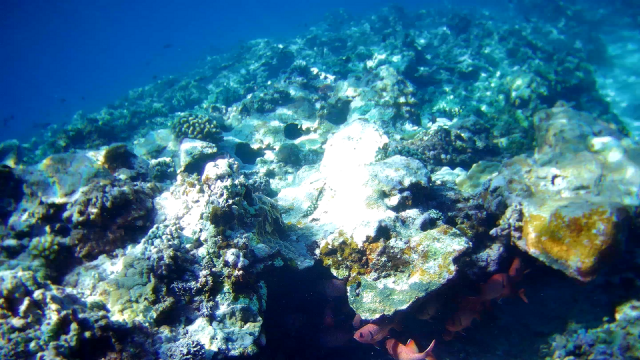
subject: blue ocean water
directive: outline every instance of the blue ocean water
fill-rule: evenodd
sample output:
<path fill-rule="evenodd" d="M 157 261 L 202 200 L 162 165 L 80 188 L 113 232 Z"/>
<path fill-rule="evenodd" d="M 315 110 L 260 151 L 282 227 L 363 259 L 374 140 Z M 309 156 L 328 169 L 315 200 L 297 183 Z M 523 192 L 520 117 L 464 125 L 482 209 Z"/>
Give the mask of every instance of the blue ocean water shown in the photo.
<path fill-rule="evenodd" d="M 154 77 L 182 74 L 195 68 L 206 56 L 222 53 L 242 42 L 259 38 L 288 39 L 300 34 L 332 11 L 341 8 L 356 16 L 371 14 L 388 5 L 395 4 L 412 9 L 440 6 L 440 1 L 401 1 L 379 0 L 361 1 L 315 0 L 302 2 L 245 0 L 232 2 L 199 0 L 178 1 L 110 1 L 106 0 L 90 1 L 5 0 L 0 5 L 0 44 L 2 51 L 0 62 L 0 118 L 14 117 L 2 130 L 0 140 L 15 138 L 27 140 L 46 124 L 68 122 L 76 111 L 94 112 L 122 97 L 130 90 L 153 82 Z M 483 2 L 482 6 L 488 6 L 492 3 Z"/>

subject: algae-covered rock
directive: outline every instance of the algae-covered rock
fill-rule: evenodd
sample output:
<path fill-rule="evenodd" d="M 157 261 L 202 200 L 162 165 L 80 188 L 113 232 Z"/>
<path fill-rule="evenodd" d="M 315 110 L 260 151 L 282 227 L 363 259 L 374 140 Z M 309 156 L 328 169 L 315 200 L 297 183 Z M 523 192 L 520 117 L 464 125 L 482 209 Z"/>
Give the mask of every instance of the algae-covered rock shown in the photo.
<path fill-rule="evenodd" d="M 323 106 L 318 112 L 318 117 L 325 120 L 334 125 L 340 125 L 344 124 L 347 120 L 349 113 L 352 100 L 344 97 L 337 97 L 335 98 L 331 98 L 330 100 L 323 104 Z"/>
<path fill-rule="evenodd" d="M 57 154 L 48 157 L 38 164 L 21 170 L 21 176 L 26 180 L 29 191 L 33 192 L 33 196 L 39 196 L 44 202 L 65 202 L 74 193 L 80 188 L 88 184 L 91 180 L 100 178 L 105 179 L 112 177 L 107 170 L 96 157 L 100 156 L 94 152 L 76 152 L 74 153 Z"/>
<path fill-rule="evenodd" d="M 640 165 L 636 156 L 638 147 L 614 128 L 587 114 L 573 110 L 563 103 L 558 103 L 554 108 L 537 113 L 534 118 L 538 147 L 533 158 L 519 156 L 505 162 L 501 174 L 493 180 L 494 185 L 504 187 L 512 204 L 519 203 L 520 221 L 511 225 L 512 240 L 522 249 L 549 265 L 563 271 L 571 276 L 584 281 L 590 280 L 595 276 L 601 261 L 609 255 L 614 255 L 627 226 L 624 220 L 627 214 L 640 203 Z M 508 218 L 503 218 L 503 223 L 508 222 Z"/>
<path fill-rule="evenodd" d="M 110 182 L 94 182 L 80 190 L 76 199 L 69 204 L 62 217 L 71 229 L 69 244 L 75 247 L 77 256 L 85 260 L 92 260 L 102 254 L 109 253 L 129 242 L 136 241 L 138 235 L 142 235 L 151 227 L 153 210 L 153 197 L 158 188 L 151 184 L 137 183 L 117 180 Z"/>
<path fill-rule="evenodd" d="M 176 175 L 177 175 L 173 159 L 169 157 L 154 159 L 150 161 L 149 166 L 149 172 L 150 178 L 154 181 L 158 182 L 162 182 L 171 180 L 175 179 Z"/>
<path fill-rule="evenodd" d="M 606 203 L 602 204 L 586 201 L 556 201 L 543 204 L 525 202 L 522 240 L 515 242 L 519 247 L 551 266 L 581 280 L 589 280 L 595 276 L 597 269 L 598 261 L 614 246 L 617 239 L 617 226 L 623 215 L 623 209 L 615 204 Z"/>
<path fill-rule="evenodd" d="M 179 149 L 179 141 L 176 139 L 171 130 L 167 129 L 161 129 L 149 132 L 145 137 L 135 140 L 133 146 L 133 151 L 135 154 L 148 160 L 156 159 L 160 157 L 170 157 Z"/>
<path fill-rule="evenodd" d="M 350 305 L 364 318 L 372 319 L 407 307 L 416 299 L 438 288 L 454 275 L 456 269 L 452 260 L 470 245 L 464 235 L 452 227 L 434 225 L 423 232 L 420 225 L 425 214 L 430 180 L 429 172 L 419 161 L 401 156 L 394 156 L 382 161 L 376 161 L 376 151 L 388 141 L 377 126 L 363 121 L 354 121 L 336 133 L 327 141 L 324 158 L 319 166 L 305 167 L 298 173 L 299 179 L 290 186 L 282 189 L 277 199 L 283 210 L 283 217 L 287 223 L 298 225 L 298 236 L 319 239 L 318 256 L 338 278 L 348 277 Z"/>
<path fill-rule="evenodd" d="M 115 351 L 120 338 L 115 333 L 117 325 L 110 320 L 103 303 L 94 300 L 89 302 L 81 300 L 74 291 L 45 282 L 40 282 L 32 272 L 18 270 L 0 271 L 0 331 L 2 335 L 0 350 L 0 359 L 29 359 L 44 358 L 67 359 L 82 358 L 83 349 L 91 348 L 92 355 L 105 355 L 107 351 Z M 136 352 L 136 348 L 132 347 L 124 351 Z"/>
<path fill-rule="evenodd" d="M 562 360 L 573 359 L 577 360 L 598 359 L 608 359 L 612 360 L 635 359 L 640 358 L 640 344 L 638 340 L 640 333 L 640 302 L 636 300 L 631 300 L 617 307 L 615 313 L 615 321 L 593 329 L 586 329 L 577 324 L 572 324 L 564 334 L 553 336 L 551 343 L 551 360 Z"/>
<path fill-rule="evenodd" d="M 474 164 L 482 160 L 488 161 L 498 156 L 497 146 L 489 140 L 487 125 L 477 118 L 459 118 L 452 121 L 441 118 L 430 124 L 426 131 L 421 131 L 408 140 L 402 138 L 390 142 L 388 148 L 381 150 L 381 156 L 387 156 L 400 155 L 414 158 L 420 160 L 429 170 L 434 171 L 436 167 L 448 166 L 452 168 L 459 167 L 468 169 Z"/>
<path fill-rule="evenodd" d="M 264 114 L 276 111 L 278 107 L 290 104 L 293 100 L 291 93 L 285 89 L 269 87 L 267 89 L 251 94 L 247 99 L 242 102 L 241 109 L 242 112 L 247 114 L 254 113 Z"/>
<path fill-rule="evenodd" d="M 456 186 L 462 191 L 469 193 L 474 193 L 482 189 L 483 183 L 487 180 L 498 174 L 500 169 L 501 163 L 485 161 L 480 161 L 472 166 L 470 170 L 464 175 L 456 179 Z"/>
<path fill-rule="evenodd" d="M 349 291 L 350 303 L 354 310 L 364 318 L 374 318 L 406 308 L 417 299 L 439 288 L 456 274 L 456 266 L 452 263 L 456 257 L 471 245 L 461 232 L 447 225 L 443 225 L 438 228 L 421 233 L 409 239 L 397 238 L 385 242 L 366 244 L 367 253 L 370 263 L 368 269 L 364 269 L 364 274 L 355 276 L 350 282 Z"/>

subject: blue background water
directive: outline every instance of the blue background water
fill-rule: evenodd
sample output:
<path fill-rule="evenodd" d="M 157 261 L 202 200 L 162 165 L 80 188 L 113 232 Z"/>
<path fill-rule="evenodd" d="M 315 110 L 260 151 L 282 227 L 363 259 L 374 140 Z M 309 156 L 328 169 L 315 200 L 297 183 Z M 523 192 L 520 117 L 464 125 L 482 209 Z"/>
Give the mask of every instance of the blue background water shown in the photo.
<path fill-rule="evenodd" d="M 306 27 L 318 22 L 330 11 L 341 8 L 356 16 L 372 13 L 385 6 L 397 4 L 411 10 L 444 4 L 444 1 L 336 0 L 275 1 L 253 0 L 221 1 L 199 0 L 126 0 L 70 0 L 62 1 L 40 0 L 3 0 L 0 4 L 0 120 L 13 115 L 14 119 L 5 128 L 0 121 L 0 141 L 12 138 L 27 140 L 37 133 L 34 124 L 67 122 L 77 110 L 93 112 L 125 95 L 129 90 L 152 82 L 153 76 L 176 75 L 193 69 L 205 56 L 225 51 L 240 42 L 257 38 L 288 38 L 304 32 Z M 495 0 L 493 4 L 506 4 L 506 0 Z M 483 0 L 482 5 L 487 6 L 489 2 Z M 466 1 L 467 5 L 472 5 L 474 1 Z"/>

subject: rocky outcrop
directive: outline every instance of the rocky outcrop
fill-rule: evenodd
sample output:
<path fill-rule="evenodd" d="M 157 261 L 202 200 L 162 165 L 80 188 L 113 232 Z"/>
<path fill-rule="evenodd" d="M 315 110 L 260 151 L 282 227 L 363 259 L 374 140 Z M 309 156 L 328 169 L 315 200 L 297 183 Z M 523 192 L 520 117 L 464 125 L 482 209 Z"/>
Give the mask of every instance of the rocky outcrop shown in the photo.
<path fill-rule="evenodd" d="M 625 234 L 628 226 L 626 219 L 631 210 L 639 204 L 640 166 L 637 162 L 638 147 L 613 128 L 590 115 L 573 110 L 565 104 L 559 103 L 554 107 L 536 114 L 535 121 L 538 144 L 534 157 L 519 156 L 504 163 L 500 176 L 495 177 L 491 182 L 497 187 L 503 187 L 508 199 L 521 215 L 503 217 L 503 229 L 512 227 L 511 238 L 518 247 L 547 264 L 583 281 L 590 280 L 596 275 L 600 262 L 620 251 L 621 239 Z M 515 224 L 509 220 L 519 218 Z M 502 230 L 495 230 L 493 234 L 499 234 Z"/>
<path fill-rule="evenodd" d="M 455 275 L 456 267 L 452 261 L 470 245 L 464 235 L 450 226 L 435 221 L 432 227 L 422 227 L 429 191 L 429 172 L 418 160 L 396 156 L 381 161 L 375 160 L 377 150 L 388 141 L 375 125 L 361 121 L 355 121 L 346 125 L 330 138 L 326 145 L 324 158 L 319 165 L 301 169 L 291 187 L 282 189 L 277 199 L 286 222 L 297 226 L 296 235 L 316 239 L 319 249 L 317 254 L 338 278 L 347 278 L 350 305 L 364 318 L 372 319 L 407 307 L 416 299 L 440 287 Z"/>

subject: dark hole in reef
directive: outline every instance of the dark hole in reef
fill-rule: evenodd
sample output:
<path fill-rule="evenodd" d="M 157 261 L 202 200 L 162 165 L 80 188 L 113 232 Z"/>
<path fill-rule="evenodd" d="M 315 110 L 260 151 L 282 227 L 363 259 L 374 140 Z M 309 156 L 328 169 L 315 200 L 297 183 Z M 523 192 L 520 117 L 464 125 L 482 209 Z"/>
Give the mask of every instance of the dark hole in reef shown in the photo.
<path fill-rule="evenodd" d="M 241 143 L 236 144 L 235 151 L 235 155 L 245 164 L 251 165 L 255 164 L 256 160 L 264 155 L 264 150 L 260 149 L 256 149 L 252 148 L 250 144 L 243 142 L 239 142 Z"/>
<path fill-rule="evenodd" d="M 48 280 L 50 280 L 52 284 L 58 285 L 62 285 L 65 277 L 67 275 L 77 266 L 82 262 L 79 259 L 75 257 L 75 252 L 73 247 L 66 245 L 61 245 L 60 243 L 56 256 L 52 259 L 46 261 L 46 267 L 48 274 Z"/>
<path fill-rule="evenodd" d="M 129 352 L 142 354 L 144 350 L 144 341 L 150 338 L 149 332 L 141 325 L 135 325 L 130 328 L 124 325 L 110 323 L 101 326 L 98 332 L 98 336 L 89 338 L 83 337 L 79 337 L 78 346 L 70 352 L 70 358 L 79 359 L 94 359 L 111 358 L 115 359 L 126 358 L 121 354 Z M 88 328 L 91 324 L 85 324 L 81 322 L 81 328 Z M 116 343 L 119 350 L 116 348 Z"/>
<path fill-rule="evenodd" d="M 6 165 L 0 165 L 0 182 L 2 185 L 0 188 L 0 221 L 6 224 L 11 215 L 21 201 L 24 194 L 22 183 L 22 180 L 15 175 L 12 168 Z"/>
<path fill-rule="evenodd" d="M 284 126 L 284 137 L 290 140 L 295 140 L 299 138 L 304 134 L 301 128 L 298 124 L 294 123 L 290 123 Z"/>
<path fill-rule="evenodd" d="M 438 223 L 439 218 L 435 216 L 431 213 L 427 212 L 419 219 L 420 223 L 419 227 L 421 231 L 427 231 L 432 229 L 436 227 Z"/>
<path fill-rule="evenodd" d="M 391 231 L 388 224 L 384 223 L 379 223 L 376 229 L 375 228 L 374 239 L 375 240 L 377 241 L 381 239 L 388 240 L 392 239 L 391 238 Z"/>
<path fill-rule="evenodd" d="M 373 346 L 362 344 L 354 340 L 352 323 L 355 313 L 348 304 L 346 296 L 342 296 L 330 298 L 324 290 L 324 282 L 335 279 L 327 268 L 323 267 L 319 261 L 314 266 L 302 270 L 286 265 L 264 271 L 261 278 L 267 285 L 267 302 L 262 329 L 266 337 L 266 345 L 260 349 L 258 353 L 248 359 L 297 359 L 316 360 L 333 359 L 337 360 L 348 359 L 372 359 L 372 352 L 378 352 L 382 359 L 387 357 L 385 350 L 376 350 Z M 327 313 L 332 315 L 332 325 L 327 324 Z"/>
<path fill-rule="evenodd" d="M 255 206 L 255 200 L 253 196 L 253 192 L 250 187 L 245 187 L 245 192 L 244 190 L 243 198 L 248 205 L 251 206 Z"/>

